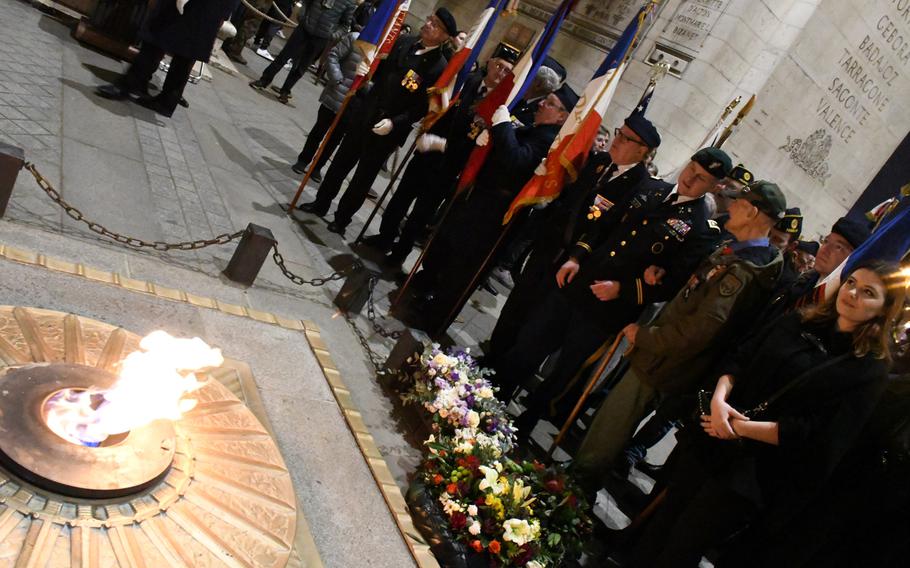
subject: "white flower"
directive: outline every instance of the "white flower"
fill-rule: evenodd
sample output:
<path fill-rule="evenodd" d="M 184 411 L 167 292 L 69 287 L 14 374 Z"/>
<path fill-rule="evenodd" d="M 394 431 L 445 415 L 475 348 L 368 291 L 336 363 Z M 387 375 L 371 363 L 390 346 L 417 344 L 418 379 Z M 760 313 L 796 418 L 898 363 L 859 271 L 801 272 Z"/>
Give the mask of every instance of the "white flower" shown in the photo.
<path fill-rule="evenodd" d="M 469 515 L 473 517 L 478 515 L 478 511 L 477 506 L 473 504 L 472 504 L 468 506 L 467 511 Z"/>
<path fill-rule="evenodd" d="M 459 512 L 463 511 L 463 507 L 456 501 L 449 498 L 442 502 L 444 512 L 450 516 L 455 512 Z M 444 496 L 448 497 L 448 493 L 443 493 Z M 442 498 L 439 499 L 442 500 Z"/>
<path fill-rule="evenodd" d="M 529 524 L 525 519 L 507 519 L 503 524 L 504 531 L 503 540 L 512 542 L 517 546 L 521 546 L 537 538 L 540 530 L 539 522 L 536 519 Z"/>
<path fill-rule="evenodd" d="M 494 495 L 500 495 L 505 489 L 504 484 L 499 482 L 499 472 L 492 468 L 485 466 L 480 466 L 479 468 L 484 475 L 484 479 L 480 483 L 478 487 L 482 490 L 490 489 Z"/>
<path fill-rule="evenodd" d="M 468 424 L 471 428 L 477 428 L 480 423 L 480 416 L 477 412 L 472 410 L 468 412 L 467 418 Z"/>
<path fill-rule="evenodd" d="M 481 531 L 481 526 L 479 522 L 475 521 L 468 527 L 468 532 L 472 535 L 478 535 Z"/>
<path fill-rule="evenodd" d="M 530 561 L 525 564 L 526 568 L 545 568 L 544 564 L 535 560 Z"/>
<path fill-rule="evenodd" d="M 492 388 L 488 387 L 482 387 L 476 391 L 476 397 L 482 399 L 489 399 L 494 397 L 494 393 Z"/>

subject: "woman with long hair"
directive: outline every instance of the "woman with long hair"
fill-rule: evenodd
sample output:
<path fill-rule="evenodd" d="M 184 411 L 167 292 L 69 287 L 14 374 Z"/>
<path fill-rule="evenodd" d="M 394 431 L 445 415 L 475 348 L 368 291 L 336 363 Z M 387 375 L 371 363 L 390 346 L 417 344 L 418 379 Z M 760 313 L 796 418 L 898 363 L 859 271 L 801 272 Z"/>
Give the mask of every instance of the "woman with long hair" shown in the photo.
<path fill-rule="evenodd" d="M 636 543 L 633 566 L 696 566 L 705 552 L 722 547 L 728 539 L 748 527 L 749 541 L 768 539 L 805 506 L 856 439 L 884 387 L 890 358 L 891 330 L 905 300 L 906 284 L 896 265 L 873 261 L 860 265 L 846 276 L 834 299 L 806 310 L 781 317 L 736 351 L 719 378 L 710 403 L 710 411 L 700 417 L 702 433 L 694 429 L 678 449 L 678 461 L 668 485 L 667 497 Z M 749 547 L 730 547 L 719 564 L 749 564 L 750 560 L 735 552 Z"/>

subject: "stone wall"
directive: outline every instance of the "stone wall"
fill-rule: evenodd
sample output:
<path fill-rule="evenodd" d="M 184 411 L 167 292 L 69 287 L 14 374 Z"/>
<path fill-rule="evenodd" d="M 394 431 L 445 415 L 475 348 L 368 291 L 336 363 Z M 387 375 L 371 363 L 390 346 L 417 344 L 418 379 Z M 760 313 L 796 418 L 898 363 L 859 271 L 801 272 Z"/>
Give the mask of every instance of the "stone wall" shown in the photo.
<path fill-rule="evenodd" d="M 860 3 L 843 0 L 666 0 L 635 53 L 604 121 L 611 127 L 621 122 L 638 100 L 648 80 L 651 67 L 647 62 L 663 55 L 680 73 L 667 76 L 659 85 L 647 114 L 665 138 L 656 161 L 664 174 L 683 164 L 722 114 L 722 109 L 738 95 L 745 101 L 755 92 L 757 104 L 724 148 L 761 177 L 778 181 L 792 205 L 800 206 L 807 216 L 806 235 L 820 234 L 855 201 L 910 129 L 910 108 L 898 103 L 898 93 L 910 91 L 910 0 L 870 0 Z M 606 53 L 587 34 L 584 22 L 576 18 L 555 42 L 550 53 L 567 67 L 570 85 L 581 89 Z M 520 14 L 501 19 L 485 49 L 485 56 L 515 23 L 536 30 L 542 28 L 542 10 L 554 0 L 528 0 Z M 411 5 L 413 14 L 427 15 L 436 5 L 446 5 L 466 29 L 487 2 L 483 0 L 422 0 Z M 634 11 L 639 3 L 626 0 L 581 0 L 577 9 L 599 17 L 611 9 L 615 15 Z M 608 27 L 605 38 L 615 33 Z"/>

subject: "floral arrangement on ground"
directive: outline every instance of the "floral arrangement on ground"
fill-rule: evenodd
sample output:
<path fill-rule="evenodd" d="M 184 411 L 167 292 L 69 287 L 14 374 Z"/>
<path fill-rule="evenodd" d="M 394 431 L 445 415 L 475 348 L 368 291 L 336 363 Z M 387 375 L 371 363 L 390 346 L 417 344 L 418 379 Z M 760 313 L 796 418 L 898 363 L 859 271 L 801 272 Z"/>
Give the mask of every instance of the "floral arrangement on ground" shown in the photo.
<path fill-rule="evenodd" d="M 398 376 L 407 386 L 402 398 L 405 403 L 419 405 L 431 415 L 433 433 L 425 443 L 427 453 L 416 480 L 424 484 L 428 493 L 437 501 L 455 538 L 475 552 L 488 555 L 490 566 L 523 566 L 529 568 L 559 566 L 562 558 L 577 558 L 586 537 L 592 530 L 589 506 L 582 493 L 559 466 L 546 466 L 536 461 L 517 461 L 508 457 L 515 441 L 515 432 L 505 406 L 495 395 L 497 388 L 487 379 L 493 372 L 479 367 L 467 350 L 454 348 L 444 353 L 436 343 L 409 358 Z"/>

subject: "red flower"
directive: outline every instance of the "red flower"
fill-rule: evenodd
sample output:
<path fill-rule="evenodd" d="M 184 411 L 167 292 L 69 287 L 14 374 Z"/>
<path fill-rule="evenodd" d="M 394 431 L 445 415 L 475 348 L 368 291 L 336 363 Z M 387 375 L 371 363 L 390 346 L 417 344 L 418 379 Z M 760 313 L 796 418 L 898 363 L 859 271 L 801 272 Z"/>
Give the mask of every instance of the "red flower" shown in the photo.
<path fill-rule="evenodd" d="M 443 476 L 439 474 L 435 474 L 432 479 L 433 483 L 436 485 L 442 484 L 443 480 Z"/>
<path fill-rule="evenodd" d="M 470 541 L 470 545 L 473 550 L 477 552 L 482 552 L 483 548 L 483 545 L 480 540 L 476 540 Z"/>
<path fill-rule="evenodd" d="M 545 482 L 544 485 L 547 491 L 556 494 L 561 493 L 564 489 L 564 483 L 562 479 L 556 478 L 558 479 L 552 479 Z"/>
<path fill-rule="evenodd" d="M 475 501 L 475 505 L 480 506 L 484 506 L 485 504 L 485 498 L 483 497 L 478 497 Z"/>
<path fill-rule="evenodd" d="M 729 246 L 725 246 L 721 251 L 723 255 L 730 255 L 734 253 L 733 249 Z"/>
<path fill-rule="evenodd" d="M 576 496 L 573 494 L 574 495 L 570 495 L 567 501 L 568 506 L 572 509 L 576 509 L 578 505 L 578 501 Z"/>
<path fill-rule="evenodd" d="M 494 554 L 498 554 L 501 550 L 501 544 L 498 540 L 494 540 L 489 543 L 488 547 L 490 552 Z"/>
<path fill-rule="evenodd" d="M 478 457 L 471 455 L 465 459 L 465 467 L 470 470 L 475 471 L 480 467 L 480 461 Z"/>
<path fill-rule="evenodd" d="M 536 471 L 542 471 L 546 469 L 546 467 L 541 463 L 534 459 L 533 466 Z"/>
<path fill-rule="evenodd" d="M 446 492 L 450 494 L 451 495 L 457 495 L 458 491 L 458 486 L 454 483 L 449 483 L 446 487 Z"/>
<path fill-rule="evenodd" d="M 518 566 L 524 566 L 531 560 L 532 560 L 536 553 L 536 549 L 530 544 L 526 543 L 519 548 L 519 553 L 513 558 L 513 562 Z"/>
<path fill-rule="evenodd" d="M 450 524 L 454 530 L 458 531 L 462 530 L 466 527 L 467 521 L 467 517 L 464 513 L 460 512 L 454 512 L 450 519 Z"/>

